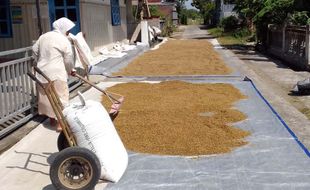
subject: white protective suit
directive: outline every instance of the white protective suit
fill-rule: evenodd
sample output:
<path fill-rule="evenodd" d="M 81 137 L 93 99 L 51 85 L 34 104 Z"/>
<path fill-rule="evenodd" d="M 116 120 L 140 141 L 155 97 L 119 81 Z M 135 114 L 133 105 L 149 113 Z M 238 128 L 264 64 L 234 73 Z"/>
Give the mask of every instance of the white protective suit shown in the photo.
<path fill-rule="evenodd" d="M 66 36 L 66 32 L 73 28 L 76 25 L 68 19 L 63 17 L 55 21 L 53 25 L 54 30 L 41 35 L 34 45 L 32 49 L 34 58 L 36 59 L 38 68 L 42 70 L 52 81 L 57 80 L 67 82 L 68 74 L 74 66 L 73 55 L 72 48 L 70 42 Z M 45 83 L 47 82 L 44 78 L 37 74 L 37 78 L 42 82 Z"/>
<path fill-rule="evenodd" d="M 68 75 L 74 66 L 73 54 L 71 45 L 70 41 L 66 38 L 66 32 L 73 28 L 75 25 L 73 22 L 66 18 L 60 18 L 53 23 L 54 30 L 46 33 L 40 36 L 36 43 L 32 46 L 33 52 L 33 56 L 37 62 L 37 67 L 43 71 L 51 81 L 54 81 L 54 86 L 57 93 L 61 101 L 64 106 L 68 105 L 69 101 L 69 91 L 67 81 Z M 37 86 L 38 98 L 38 110 L 39 114 L 48 116 L 48 117 L 56 119 L 56 116 L 44 91 L 40 86 Z M 37 74 L 37 78 L 42 82 L 45 87 L 47 86 L 47 81 L 41 75 Z"/>

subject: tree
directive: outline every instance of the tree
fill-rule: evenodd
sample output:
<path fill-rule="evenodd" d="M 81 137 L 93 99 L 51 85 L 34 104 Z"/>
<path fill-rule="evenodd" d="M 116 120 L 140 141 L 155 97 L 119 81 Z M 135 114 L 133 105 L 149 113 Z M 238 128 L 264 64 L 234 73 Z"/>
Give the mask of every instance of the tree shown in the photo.
<path fill-rule="evenodd" d="M 235 0 L 235 5 L 234 9 L 240 16 L 242 19 L 243 17 L 246 22 L 246 24 L 251 32 L 254 32 L 254 26 L 253 19 L 256 15 L 263 7 L 263 1 L 261 0 Z"/>
<path fill-rule="evenodd" d="M 204 24 L 208 24 L 210 19 L 211 19 L 214 13 L 215 8 L 215 4 L 214 1 L 210 0 L 193 0 L 193 1 L 191 5 L 200 10 L 201 15 L 203 16 Z"/>
<path fill-rule="evenodd" d="M 306 11 L 301 11 L 299 12 L 297 11 L 292 14 L 290 14 L 288 20 L 289 24 L 298 25 L 307 25 L 310 21 L 310 17 L 309 19 L 308 12 Z"/>
<path fill-rule="evenodd" d="M 240 17 L 245 19 L 248 27 L 253 33 L 255 27 L 255 31 L 258 42 L 264 44 L 267 38 L 268 24 L 274 24 L 281 25 L 288 22 L 293 24 L 300 25 L 304 25 L 310 22 L 310 0 L 235 0 L 236 5 L 234 10 L 238 13 Z"/>
<path fill-rule="evenodd" d="M 187 24 L 187 20 L 186 11 L 185 2 L 188 0 L 171 0 L 169 1 L 173 1 L 177 3 L 176 10 L 178 14 L 178 18 L 180 23 L 183 24 Z"/>
<path fill-rule="evenodd" d="M 186 11 L 186 13 L 187 17 L 193 20 L 195 20 L 199 18 L 200 18 L 200 16 L 199 12 L 195 9 L 190 9 Z"/>
<path fill-rule="evenodd" d="M 254 18 L 254 21 L 258 23 L 263 23 L 267 22 L 275 24 L 282 24 L 285 19 L 287 18 L 287 14 L 290 13 L 292 13 L 294 10 L 294 0 L 265 0 L 264 6 L 257 14 Z"/>
<path fill-rule="evenodd" d="M 187 0 L 176 0 L 177 6 L 176 5 L 176 10 L 179 15 L 183 13 L 181 12 L 186 9 L 185 4 L 186 1 L 189 1 Z"/>
<path fill-rule="evenodd" d="M 294 10 L 294 0 L 265 0 L 264 3 L 264 7 L 256 14 L 254 18 L 254 22 L 256 25 L 257 32 L 257 36 L 258 40 L 264 44 L 266 41 L 268 28 L 268 24 L 283 24 L 283 23 L 287 18 L 288 14 L 293 12 Z"/>
<path fill-rule="evenodd" d="M 294 6 L 297 12 L 298 11 L 307 11 L 309 15 L 310 9 L 310 1 L 308 0 L 295 0 L 294 2 Z"/>

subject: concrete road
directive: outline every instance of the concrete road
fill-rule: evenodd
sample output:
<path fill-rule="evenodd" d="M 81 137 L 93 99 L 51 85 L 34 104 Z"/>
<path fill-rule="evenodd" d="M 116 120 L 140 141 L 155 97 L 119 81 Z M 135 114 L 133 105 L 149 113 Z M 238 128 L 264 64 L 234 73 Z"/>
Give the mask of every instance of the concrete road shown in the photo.
<path fill-rule="evenodd" d="M 310 150 L 310 122 L 307 113 L 309 114 L 310 104 L 310 96 L 294 96 L 290 95 L 290 91 L 297 82 L 306 78 L 310 77 L 309 72 L 303 71 L 294 71 L 282 63 L 278 60 L 273 59 L 253 50 L 241 49 L 228 49 L 224 47 L 220 47 L 216 40 L 211 36 L 208 33 L 204 26 L 180 26 L 180 32 L 175 33 L 173 37 L 179 39 L 208 39 L 213 43 L 215 48 L 227 64 L 234 64 L 235 72 L 239 73 L 244 76 L 247 76 L 254 81 L 258 88 L 297 136 L 302 143 Z"/>
<path fill-rule="evenodd" d="M 55 132 L 55 129 L 50 126 L 48 120 L 46 120 L 33 130 L 20 141 L 0 156 L 0 190 L 22 190 L 26 189 L 33 190 L 56 190 L 51 183 L 49 175 L 49 167 L 58 151 L 57 148 L 57 143 L 58 133 Z M 94 89 L 91 89 L 84 93 L 83 93 L 86 99 L 91 99 L 100 101 L 101 97 L 101 93 Z M 96 186 L 96 190 L 102 190 L 106 185 L 105 183 L 101 183 Z M 78 101 L 78 97 L 70 100 L 70 102 Z"/>
<path fill-rule="evenodd" d="M 255 83 L 261 92 L 278 112 L 306 147 L 310 148 L 310 135 L 309 120 L 304 114 L 299 111 L 301 105 L 307 107 L 308 103 L 308 97 L 292 97 L 288 95 L 290 86 L 307 76 L 307 72 L 296 72 L 289 69 L 278 62 L 272 60 L 252 51 L 240 50 L 233 51 L 220 47 L 216 40 L 211 37 L 204 28 L 197 26 L 180 27 L 183 31 L 174 34 L 173 38 L 186 39 L 192 38 L 199 39 L 209 39 L 214 45 L 216 50 L 223 58 L 228 65 L 233 65 L 234 73 L 251 78 Z M 56 142 L 58 134 L 49 127 L 48 123 L 42 123 L 18 143 L 0 156 L 0 177 L 1 189 L 10 190 L 30 189 L 47 190 L 55 190 L 49 179 L 49 166 L 53 159 L 57 150 Z M 93 89 L 91 89 L 84 93 L 87 99 L 100 100 L 100 93 Z M 101 183 L 96 186 L 96 189 L 104 189 L 107 184 Z M 96 77 L 95 80 L 100 80 L 105 78 Z M 76 98 L 71 101 L 77 101 Z"/>

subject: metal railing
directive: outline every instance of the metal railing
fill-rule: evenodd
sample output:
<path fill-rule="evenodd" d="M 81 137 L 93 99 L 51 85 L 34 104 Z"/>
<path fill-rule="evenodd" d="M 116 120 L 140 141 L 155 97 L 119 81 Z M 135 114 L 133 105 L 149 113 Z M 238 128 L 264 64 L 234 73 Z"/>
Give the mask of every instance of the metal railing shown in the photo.
<path fill-rule="evenodd" d="M 32 71 L 32 68 L 34 64 L 34 60 L 31 55 L 32 47 L 27 47 L 18 49 L 0 52 L 0 139 L 12 131 L 16 129 L 26 122 L 38 113 L 36 108 L 37 102 L 35 85 L 34 83 L 27 74 L 28 71 Z M 83 83 L 77 78 L 70 76 L 68 82 L 70 92 L 81 85 Z"/>
<path fill-rule="evenodd" d="M 0 57 L 2 58 L 0 64 L 0 138 L 19 127 L 21 124 L 26 122 L 36 114 L 35 107 L 36 102 L 34 84 L 32 80 L 27 76 L 27 72 L 31 69 L 33 63 L 33 59 L 29 53 L 32 47 L 28 47 L 19 49 L 0 52 Z M 20 58 L 16 58 L 17 53 L 24 55 Z"/>
<path fill-rule="evenodd" d="M 310 34 L 306 31 L 310 29 L 309 28 L 305 26 L 296 27 L 292 26 L 287 26 L 285 29 L 285 34 L 286 36 L 284 48 L 284 53 L 295 57 L 300 58 L 307 59 L 305 58 L 306 54 L 306 43 L 307 39 L 306 35 L 308 35 Z"/>
<path fill-rule="evenodd" d="M 309 26 L 291 26 L 289 25 L 281 27 L 274 25 L 268 25 L 268 35 L 267 40 L 268 48 L 268 52 L 279 58 L 282 58 L 293 66 L 306 70 L 310 70 L 309 48 L 310 47 L 309 34 Z"/>

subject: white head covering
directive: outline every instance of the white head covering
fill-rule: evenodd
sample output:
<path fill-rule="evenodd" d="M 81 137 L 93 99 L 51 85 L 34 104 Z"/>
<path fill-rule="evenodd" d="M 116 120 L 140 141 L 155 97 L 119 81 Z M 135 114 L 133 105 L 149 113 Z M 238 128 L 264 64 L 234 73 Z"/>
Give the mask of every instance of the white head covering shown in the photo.
<path fill-rule="evenodd" d="M 53 22 L 53 29 L 57 31 L 58 31 L 64 35 L 66 35 L 66 32 L 73 28 L 75 25 L 72 21 L 67 18 L 63 17 Z"/>

